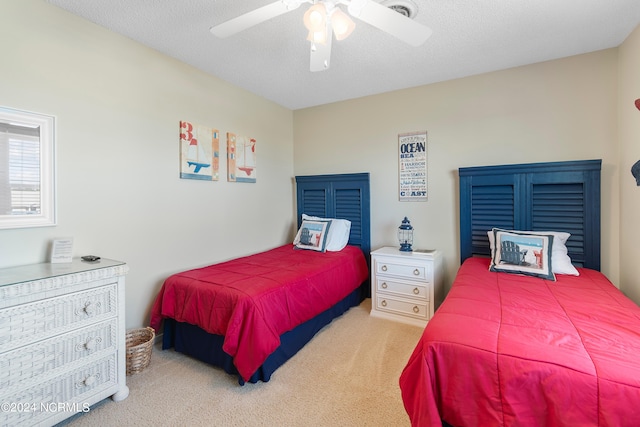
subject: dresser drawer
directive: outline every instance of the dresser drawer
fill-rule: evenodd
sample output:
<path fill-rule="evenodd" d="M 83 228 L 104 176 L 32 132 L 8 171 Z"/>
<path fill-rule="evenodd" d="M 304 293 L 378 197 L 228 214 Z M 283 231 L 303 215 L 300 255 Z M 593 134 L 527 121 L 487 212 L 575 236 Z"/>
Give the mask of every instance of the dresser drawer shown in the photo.
<path fill-rule="evenodd" d="M 427 281 L 428 273 L 427 269 L 425 265 L 415 265 L 398 263 L 391 259 L 380 258 L 375 260 L 375 266 L 376 274 L 383 275 L 389 275 L 404 278 L 413 281 Z"/>
<path fill-rule="evenodd" d="M 4 350 L 10 350 L 51 336 L 60 333 L 113 317 L 117 316 L 117 284 L 112 284 L 102 287 L 52 298 L 36 302 L 11 307 L 0 310 L 0 347 Z"/>
<path fill-rule="evenodd" d="M 405 282 L 381 275 L 376 277 L 376 287 L 378 292 L 386 294 L 392 294 L 418 299 L 424 301 L 429 301 L 429 286 L 425 283 L 413 283 Z"/>
<path fill-rule="evenodd" d="M 73 363 L 81 363 L 82 360 L 102 352 L 115 350 L 117 345 L 117 319 L 114 319 L 50 338 L 33 344 L 0 354 L 0 390 L 6 390 L 21 383 L 26 383 L 35 377 L 55 375 L 55 370 L 68 369 L 66 365 Z"/>
<path fill-rule="evenodd" d="M 56 376 L 45 382 L 29 387 L 11 395 L 0 395 L 0 399 L 4 402 L 9 402 L 15 406 L 16 411 L 0 411 L 0 425 L 23 426 L 31 426 L 57 415 L 61 412 L 68 412 L 69 416 L 79 412 L 85 412 L 89 410 L 83 402 L 98 393 L 117 385 L 117 372 L 116 353 L 109 356 L 61 375 Z"/>
<path fill-rule="evenodd" d="M 429 316 L 428 303 L 426 302 L 413 301 L 405 300 L 391 296 L 378 294 L 376 297 L 376 309 L 380 311 L 392 313 L 419 319 L 424 320 L 428 320 Z"/>

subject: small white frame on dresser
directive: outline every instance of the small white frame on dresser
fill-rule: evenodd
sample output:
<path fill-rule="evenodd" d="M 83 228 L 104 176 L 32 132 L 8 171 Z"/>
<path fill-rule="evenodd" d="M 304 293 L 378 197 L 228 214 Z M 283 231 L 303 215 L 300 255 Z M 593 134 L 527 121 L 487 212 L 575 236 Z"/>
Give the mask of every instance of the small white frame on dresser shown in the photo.
<path fill-rule="evenodd" d="M 56 264 L 44 263 L 0 269 L 0 402 L 4 405 L 0 414 L 0 425 L 23 426 L 51 426 L 77 413 L 88 411 L 90 406 L 110 396 L 115 402 L 125 399 L 130 392 L 126 384 L 125 275 L 129 269 L 126 263 L 102 258 L 95 262 L 87 262 L 75 257 L 72 262 Z"/>

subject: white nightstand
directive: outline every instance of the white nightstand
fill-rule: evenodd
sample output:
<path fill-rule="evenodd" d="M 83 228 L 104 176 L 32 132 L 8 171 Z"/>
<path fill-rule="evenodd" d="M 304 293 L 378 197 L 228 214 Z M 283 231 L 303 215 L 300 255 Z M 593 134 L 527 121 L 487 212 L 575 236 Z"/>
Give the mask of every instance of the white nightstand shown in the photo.
<path fill-rule="evenodd" d="M 433 315 L 435 310 L 443 298 L 442 268 L 442 257 L 439 251 L 428 251 L 400 252 L 398 247 L 383 247 L 371 253 L 372 283 L 372 304 L 371 315 L 423 327 Z"/>

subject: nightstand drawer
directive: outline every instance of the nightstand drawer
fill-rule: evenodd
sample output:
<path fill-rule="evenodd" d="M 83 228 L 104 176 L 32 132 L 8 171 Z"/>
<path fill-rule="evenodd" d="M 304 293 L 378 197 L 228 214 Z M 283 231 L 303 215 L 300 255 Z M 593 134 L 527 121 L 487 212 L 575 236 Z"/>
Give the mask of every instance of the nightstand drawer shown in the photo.
<path fill-rule="evenodd" d="M 424 320 L 428 320 L 429 316 L 429 311 L 426 302 L 410 301 L 379 294 L 376 299 L 376 309 L 382 311 L 393 313 L 416 318 Z"/>
<path fill-rule="evenodd" d="M 413 265 L 396 263 L 385 259 L 377 259 L 375 263 L 376 274 L 385 275 L 389 275 L 406 278 L 413 281 L 417 280 L 426 281 L 427 273 L 427 268 L 423 265 Z"/>
<path fill-rule="evenodd" d="M 429 299 L 428 287 L 426 284 L 408 283 L 404 282 L 380 275 L 381 276 L 376 276 L 376 287 L 378 292 L 389 294 L 389 293 L 428 301 Z"/>

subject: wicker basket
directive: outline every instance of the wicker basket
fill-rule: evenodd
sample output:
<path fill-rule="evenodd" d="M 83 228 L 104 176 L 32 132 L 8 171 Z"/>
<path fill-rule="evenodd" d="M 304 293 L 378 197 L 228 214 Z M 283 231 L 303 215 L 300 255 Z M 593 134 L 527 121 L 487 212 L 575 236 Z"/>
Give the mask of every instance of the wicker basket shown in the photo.
<path fill-rule="evenodd" d="M 130 375 L 141 372 L 143 370 L 149 365 L 155 336 L 155 332 L 153 328 L 147 327 L 145 328 L 133 329 L 126 331 L 126 375 Z"/>

